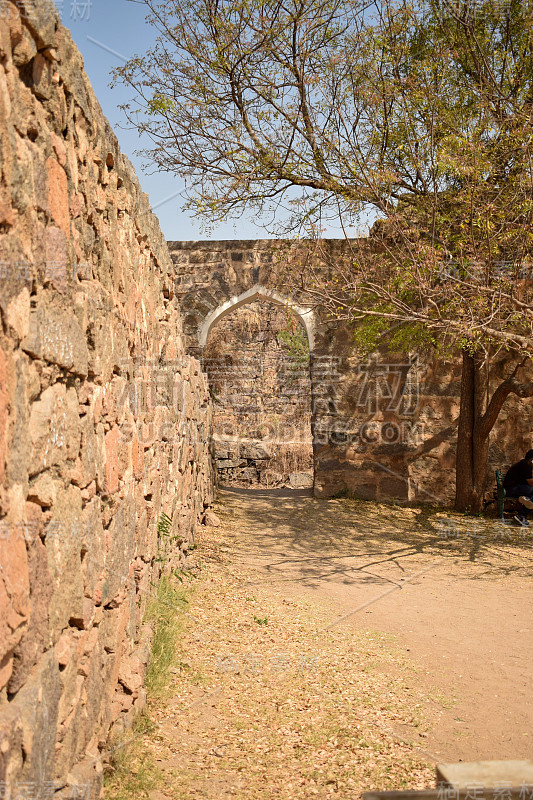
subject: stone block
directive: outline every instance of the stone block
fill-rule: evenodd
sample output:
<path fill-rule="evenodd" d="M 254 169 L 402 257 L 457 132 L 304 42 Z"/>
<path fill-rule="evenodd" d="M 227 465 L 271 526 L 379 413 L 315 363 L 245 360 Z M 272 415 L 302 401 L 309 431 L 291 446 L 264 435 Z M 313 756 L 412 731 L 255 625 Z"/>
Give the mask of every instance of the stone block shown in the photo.
<path fill-rule="evenodd" d="M 38 98 L 44 100 L 49 100 L 52 93 L 52 63 L 39 52 L 33 60 L 32 68 L 32 87 L 33 91 Z"/>
<path fill-rule="evenodd" d="M 83 592 L 81 562 L 81 555 L 83 540 L 83 526 L 81 493 L 77 487 L 71 485 L 66 489 L 59 490 L 52 516 L 46 528 L 45 542 L 51 589 L 51 595 L 49 607 L 49 628 L 51 640 L 56 643 L 62 631 L 69 623 L 71 618 L 77 619 L 83 616 Z M 69 579 L 65 580 L 67 574 Z"/>
<path fill-rule="evenodd" d="M 204 515 L 203 519 L 203 523 L 208 526 L 217 527 L 221 526 L 221 521 L 214 511 L 207 509 Z"/>
<path fill-rule="evenodd" d="M 10 414 L 10 422 L 8 438 L 9 455 L 6 465 L 10 484 L 26 485 L 28 478 L 28 470 L 30 463 L 30 443 L 28 435 L 29 409 L 28 398 L 31 381 L 31 377 L 27 357 L 17 349 L 10 357 L 8 369 L 8 383 Z"/>
<path fill-rule="evenodd" d="M 24 339 L 29 333 L 30 307 L 30 296 L 28 288 L 24 287 L 20 293 L 11 299 L 7 307 L 7 321 L 11 328 L 15 331 L 16 335 L 19 339 Z"/>
<path fill-rule="evenodd" d="M 468 793 L 472 786 L 483 787 L 484 791 L 491 790 L 490 795 L 495 794 L 499 787 L 505 786 L 520 789 L 524 792 L 524 787 L 533 787 L 533 760 L 483 760 L 482 761 L 441 764 L 437 765 L 436 776 L 437 784 L 445 789 L 452 788 L 457 791 L 461 790 Z"/>
<path fill-rule="evenodd" d="M 253 460 L 265 460 L 271 457 L 271 450 L 267 443 L 258 441 L 256 442 L 241 442 L 240 447 L 240 454 L 242 458 Z"/>
<path fill-rule="evenodd" d="M 105 490 L 107 494 L 112 494 L 119 490 L 119 470 L 118 455 L 119 433 L 118 427 L 115 427 L 105 435 Z"/>
<path fill-rule="evenodd" d="M 49 216 L 50 212 L 48 200 L 49 196 L 48 177 L 48 173 L 43 153 L 36 147 L 31 147 L 32 161 L 33 193 L 33 201 L 36 210 L 43 211 Z M 40 262 L 46 252 L 39 248 L 38 255 Z M 44 231 L 40 236 L 44 238 Z M 27 125 L 33 124 L 28 121 Z"/>
<path fill-rule="evenodd" d="M 15 46 L 13 50 L 13 62 L 15 66 L 20 67 L 30 62 L 37 52 L 37 47 L 34 39 L 31 35 L 28 30 L 24 28 L 22 31 L 22 37 Z"/>
<path fill-rule="evenodd" d="M 47 160 L 46 164 L 48 176 L 48 204 L 53 219 L 57 226 L 62 230 L 66 237 L 70 237 L 70 219 L 68 185 L 67 178 L 65 171 L 54 156 L 50 156 Z"/>
<path fill-rule="evenodd" d="M 49 472 L 47 471 L 38 476 L 31 484 L 28 490 L 28 500 L 43 507 L 50 507 L 54 505 L 61 483 L 53 479 Z"/>
<path fill-rule="evenodd" d="M 97 463 L 98 457 L 97 442 L 93 415 L 90 410 L 82 419 L 80 425 L 81 434 L 80 443 L 80 456 L 76 484 L 83 488 L 87 486 L 96 478 L 97 472 Z"/>
<path fill-rule="evenodd" d="M 11 168 L 7 174 L 11 177 L 10 189 L 12 196 L 12 202 L 14 207 L 20 214 L 24 214 L 33 204 L 33 186 L 32 182 L 33 166 L 32 153 L 31 146 L 24 140 L 18 137 L 14 141 L 15 146 L 12 158 Z M 25 260 L 28 261 L 27 255 Z"/>
<path fill-rule="evenodd" d="M 141 445 L 137 434 L 135 434 L 132 439 L 132 465 L 135 478 L 139 478 L 143 475 L 144 469 L 144 449 Z"/>
<path fill-rule="evenodd" d="M 313 488 L 313 472 L 294 472 L 289 474 L 289 483 L 291 487 L 296 489 Z"/>
<path fill-rule="evenodd" d="M 102 601 L 102 588 L 106 572 L 106 537 L 102 522 L 102 500 L 98 497 L 93 497 L 83 510 L 83 535 L 82 550 L 85 554 L 83 566 L 84 595 L 92 599 L 98 606 Z"/>
<path fill-rule="evenodd" d="M 119 669 L 118 677 L 119 681 L 131 695 L 139 691 L 143 684 L 144 672 L 144 666 L 139 658 L 132 654 L 131 656 L 122 658 Z"/>
<path fill-rule="evenodd" d="M 65 232 L 61 228 L 52 226 L 45 229 L 44 236 L 45 276 L 45 281 L 50 283 L 57 290 L 64 293 L 68 287 L 68 275 L 72 270 L 69 264 L 68 247 Z"/>
<path fill-rule="evenodd" d="M 27 26 L 35 38 L 37 45 L 41 49 L 53 47 L 55 43 L 55 34 L 60 22 L 58 10 L 52 0 L 17 0 L 17 7 L 20 11 L 21 17 L 25 26 Z"/>
<path fill-rule="evenodd" d="M 106 579 L 104 584 L 102 601 L 104 605 L 122 592 L 125 586 L 130 572 L 130 565 L 134 557 L 135 545 L 135 534 L 136 512 L 134 499 L 130 496 L 124 499 L 120 504 L 108 528 L 106 562 Z"/>
<path fill-rule="evenodd" d="M 2 567 L 0 574 L 0 690 L 4 687 L 11 677 L 13 666 L 13 653 L 27 628 L 31 612 L 30 599 L 30 580 L 27 554 L 23 530 L 17 519 L 6 517 L 2 521 L 0 540 L 0 563 Z"/>
<path fill-rule="evenodd" d="M 50 579 L 47 560 L 46 550 L 40 538 L 36 535 L 27 546 L 31 612 L 28 626 L 14 652 L 13 671 L 8 686 L 8 691 L 14 695 L 24 684 L 31 670 L 45 651 L 48 644 L 48 606 L 51 594 Z"/>
<path fill-rule="evenodd" d="M 60 693 L 59 668 L 52 650 L 44 654 L 24 685 L 0 716 L 0 736 L 2 740 L 2 754 L 0 758 L 4 765 L 4 772 L 15 784 L 27 783 L 42 786 L 46 783 L 52 783 L 55 777 L 54 760 L 56 748 L 57 711 Z"/>
<path fill-rule="evenodd" d="M 58 307 L 49 305 L 38 309 L 30 315 L 29 333 L 22 343 L 22 349 L 35 358 L 39 358 L 58 365 L 78 375 L 86 377 L 88 370 L 88 353 L 86 339 L 74 315 Z"/>
<path fill-rule="evenodd" d="M 55 465 L 61 464 L 68 458 L 74 459 L 78 455 L 81 436 L 76 392 L 72 387 L 66 392 L 64 384 L 60 383 L 51 386 L 43 392 L 39 400 L 32 404 L 29 422 L 29 434 L 31 446 L 31 476 L 36 474 Z"/>
<path fill-rule="evenodd" d="M 6 440 L 8 419 L 8 401 L 7 378 L 6 360 L 3 349 L 0 347 L 0 484 L 2 483 L 5 471 L 5 467 L 7 450 L 7 444 Z"/>
<path fill-rule="evenodd" d="M 115 317 L 105 310 L 97 308 L 91 316 L 89 331 L 91 346 L 89 353 L 89 366 L 92 373 L 100 377 L 104 385 L 111 381 L 114 368 L 124 369 L 124 365 L 129 362 L 129 350 L 126 336 L 123 328 L 117 325 Z"/>

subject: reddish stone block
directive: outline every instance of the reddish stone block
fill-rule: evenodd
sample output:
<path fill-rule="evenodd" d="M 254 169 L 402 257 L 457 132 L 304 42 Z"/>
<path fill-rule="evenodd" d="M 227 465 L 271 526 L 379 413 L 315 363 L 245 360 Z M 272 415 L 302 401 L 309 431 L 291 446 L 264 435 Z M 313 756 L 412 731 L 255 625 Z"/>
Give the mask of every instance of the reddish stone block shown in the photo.
<path fill-rule="evenodd" d="M 55 289 L 64 292 L 67 288 L 68 261 L 67 244 L 67 240 L 64 231 L 56 227 L 50 227 L 45 230 L 44 236 L 45 258 L 45 271 L 46 279 L 51 282 Z"/>
<path fill-rule="evenodd" d="M 120 663 L 118 677 L 119 682 L 131 693 L 138 692 L 143 683 L 144 673 L 144 667 L 139 658 L 134 654 L 129 657 L 123 656 Z"/>
<path fill-rule="evenodd" d="M 140 443 L 137 434 L 135 434 L 132 441 L 132 463 L 134 474 L 136 478 L 141 478 L 144 473 L 144 448 Z"/>
<path fill-rule="evenodd" d="M 49 186 L 49 206 L 52 217 L 56 224 L 64 233 L 68 238 L 70 231 L 70 218 L 67 177 L 64 170 L 53 156 L 50 156 L 46 162 L 48 174 Z"/>
<path fill-rule="evenodd" d="M 12 227 L 15 222 L 15 216 L 12 207 L 8 204 L 4 198 L 0 197 L 0 225 L 8 227 Z"/>
<path fill-rule="evenodd" d="M 32 668 L 47 648 L 48 640 L 48 607 L 52 591 L 50 577 L 48 569 L 46 549 L 38 535 L 38 531 L 42 514 L 41 509 L 33 503 L 26 502 L 26 516 L 29 527 L 26 527 L 26 538 L 32 540 L 27 543 L 28 559 L 28 569 L 30 580 L 31 615 L 27 626 L 21 639 L 14 652 L 13 671 L 8 684 L 8 691 L 15 694 L 25 683 Z"/>
<path fill-rule="evenodd" d="M 0 663 L 5 660 L 9 662 L 8 667 L 2 670 L 0 689 L 5 685 L 11 676 L 12 668 L 12 659 L 10 655 L 20 640 L 28 622 L 30 611 L 30 585 L 26 547 L 21 526 L 5 522 L 1 533 L 7 532 L 8 536 L 0 535 L 0 562 L 3 566 L 0 576 Z"/>
<path fill-rule="evenodd" d="M 6 436 L 7 430 L 8 408 L 7 377 L 6 363 L 4 353 L 0 348 L 0 483 L 3 479 L 5 470 L 6 450 Z"/>
<path fill-rule="evenodd" d="M 119 489 L 119 474 L 118 451 L 119 429 L 115 427 L 105 435 L 105 453 L 106 457 L 105 472 L 105 489 L 108 494 L 113 494 Z"/>

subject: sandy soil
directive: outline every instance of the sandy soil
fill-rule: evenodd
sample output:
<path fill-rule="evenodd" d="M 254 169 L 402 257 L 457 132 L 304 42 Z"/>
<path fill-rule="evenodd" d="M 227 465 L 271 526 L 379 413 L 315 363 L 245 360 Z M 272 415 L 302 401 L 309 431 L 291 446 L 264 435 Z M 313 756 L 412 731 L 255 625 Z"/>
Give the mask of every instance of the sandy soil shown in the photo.
<path fill-rule="evenodd" d="M 487 520 L 474 520 L 446 513 L 432 513 L 343 500 L 320 501 L 302 497 L 274 497 L 266 493 L 225 493 L 224 501 L 244 526 L 238 549 L 239 558 L 265 574 L 260 580 L 283 586 L 289 596 L 309 597 L 331 609 L 331 625 L 359 631 L 378 631 L 392 634 L 416 670 L 417 682 L 435 699 L 426 707 L 431 721 L 424 747 L 440 761 L 531 758 L 533 754 L 533 589 L 532 578 L 533 533 Z M 409 737 L 412 733 L 404 727 L 397 732 Z"/>
<path fill-rule="evenodd" d="M 143 734 L 127 765 L 134 785 L 145 763 L 156 763 L 158 789 L 133 795 L 162 800 L 241 798 L 245 800 L 332 798 L 358 798 L 363 790 L 432 787 L 437 763 L 462 760 L 528 758 L 532 752 L 532 534 L 523 530 L 425 509 L 406 509 L 349 500 L 315 500 L 306 492 L 225 490 L 215 507 L 222 525 L 199 530 L 191 571 L 182 584 L 190 599 L 166 697 L 149 702 L 152 731 Z M 117 783 L 105 794 L 111 800 L 127 798 Z"/>

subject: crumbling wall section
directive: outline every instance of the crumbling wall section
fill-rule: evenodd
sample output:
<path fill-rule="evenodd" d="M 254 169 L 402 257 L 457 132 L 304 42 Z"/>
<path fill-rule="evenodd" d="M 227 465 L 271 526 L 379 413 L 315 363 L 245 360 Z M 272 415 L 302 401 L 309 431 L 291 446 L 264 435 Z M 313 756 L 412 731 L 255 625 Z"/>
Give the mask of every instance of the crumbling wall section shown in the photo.
<path fill-rule="evenodd" d="M 1 3 L 0 38 L 0 785 L 2 796 L 18 796 L 21 785 L 30 797 L 96 797 L 100 794 L 103 749 L 112 723 L 127 723 L 144 702 L 143 682 L 150 632 L 141 622 L 153 581 L 186 553 L 197 522 L 212 500 L 214 480 L 210 451 L 211 409 L 206 380 L 197 361 L 184 353 L 179 306 L 169 279 L 172 264 L 159 225 L 91 90 L 80 55 L 49 0 L 15 0 Z M 162 552 L 157 530 L 162 511 L 171 518 L 176 545 L 171 553 Z"/>

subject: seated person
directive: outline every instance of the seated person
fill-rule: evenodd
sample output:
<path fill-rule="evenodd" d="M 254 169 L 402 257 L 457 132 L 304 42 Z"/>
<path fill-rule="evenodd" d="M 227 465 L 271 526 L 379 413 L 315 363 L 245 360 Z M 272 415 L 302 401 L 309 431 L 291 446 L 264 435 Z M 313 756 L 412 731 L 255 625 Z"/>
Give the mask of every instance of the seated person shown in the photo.
<path fill-rule="evenodd" d="M 524 458 L 509 468 L 502 483 L 508 497 L 518 497 L 519 501 L 528 509 L 533 509 L 533 448 L 526 453 Z"/>

